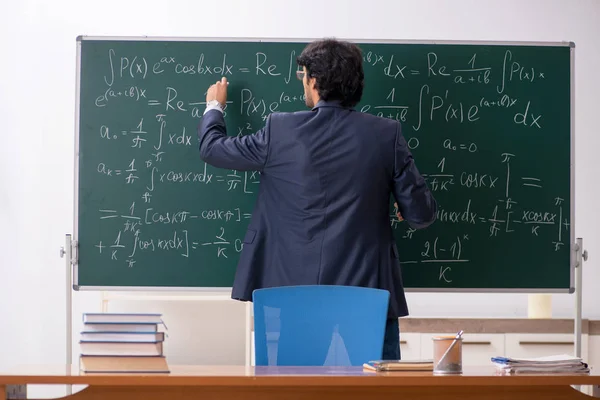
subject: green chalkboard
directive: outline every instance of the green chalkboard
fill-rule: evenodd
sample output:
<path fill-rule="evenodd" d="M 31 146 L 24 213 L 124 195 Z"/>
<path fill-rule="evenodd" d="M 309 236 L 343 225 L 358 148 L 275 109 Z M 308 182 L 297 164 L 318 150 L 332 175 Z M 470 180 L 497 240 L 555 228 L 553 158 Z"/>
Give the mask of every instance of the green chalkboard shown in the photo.
<path fill-rule="evenodd" d="M 302 84 L 295 78 L 296 58 L 307 42 L 283 40 L 214 40 L 163 38 L 104 38 L 80 37 L 77 41 L 77 73 L 75 215 L 74 239 L 77 245 L 74 276 L 75 289 L 130 290 L 230 288 L 259 186 L 260 174 L 220 169 L 205 164 L 199 159 L 196 128 L 204 110 L 205 90 L 223 75 L 230 81 L 226 120 L 230 136 L 248 134 L 261 128 L 269 112 L 305 110 Z M 358 42 L 364 53 L 366 87 L 358 110 L 402 121 L 404 135 L 439 204 L 438 220 L 429 229 L 416 231 L 394 220 L 393 198 L 390 202 L 390 218 L 400 251 L 405 285 L 408 291 L 568 291 L 572 289 L 573 209 L 573 44 L 567 43 L 402 42 Z"/>

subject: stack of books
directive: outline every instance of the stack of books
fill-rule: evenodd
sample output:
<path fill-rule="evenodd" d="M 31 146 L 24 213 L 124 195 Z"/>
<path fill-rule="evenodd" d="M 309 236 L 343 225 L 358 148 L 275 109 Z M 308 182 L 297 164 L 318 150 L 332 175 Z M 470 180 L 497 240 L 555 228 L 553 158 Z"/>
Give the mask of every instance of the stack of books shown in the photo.
<path fill-rule="evenodd" d="M 79 340 L 80 351 L 79 364 L 80 371 L 87 373 L 166 373 L 170 372 L 164 353 L 163 345 L 165 340 L 165 332 L 158 330 L 159 326 L 164 326 L 161 314 L 93 313 L 83 313 L 83 320 L 84 327 Z"/>
<path fill-rule="evenodd" d="M 522 359 L 524 358 L 496 357 L 492 357 L 491 360 L 496 367 L 498 372 L 508 374 L 588 374 L 590 370 L 587 363 L 583 362 L 581 358 L 567 355 L 555 355 L 545 357 Z"/>

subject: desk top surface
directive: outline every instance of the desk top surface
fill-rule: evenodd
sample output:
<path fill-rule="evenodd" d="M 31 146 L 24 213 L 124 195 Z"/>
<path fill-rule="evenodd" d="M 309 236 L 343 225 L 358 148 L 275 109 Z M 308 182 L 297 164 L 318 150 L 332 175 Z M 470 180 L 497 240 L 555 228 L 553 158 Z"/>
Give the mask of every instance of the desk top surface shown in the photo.
<path fill-rule="evenodd" d="M 439 376 L 429 372 L 387 372 L 379 373 L 364 371 L 362 367 L 257 367 L 209 365 L 186 366 L 180 365 L 170 365 L 171 373 L 130 374 L 80 373 L 77 366 L 53 365 L 26 365 L 0 371 L 0 385 L 13 384 L 75 384 L 131 386 L 144 385 L 169 386 L 173 385 L 208 386 L 229 386 L 233 385 L 246 386 L 288 386 L 292 385 L 327 386 L 368 386 L 375 385 L 404 386 L 427 385 L 456 386 L 501 385 L 600 385 L 600 373 L 594 370 L 589 374 L 547 374 L 505 375 L 499 374 L 493 366 L 465 367 L 462 375 Z"/>

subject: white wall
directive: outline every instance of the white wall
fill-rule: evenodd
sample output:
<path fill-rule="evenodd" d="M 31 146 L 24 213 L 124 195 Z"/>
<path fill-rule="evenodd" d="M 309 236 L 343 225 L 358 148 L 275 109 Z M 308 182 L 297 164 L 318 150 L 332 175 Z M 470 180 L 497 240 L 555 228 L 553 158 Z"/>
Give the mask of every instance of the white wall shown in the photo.
<path fill-rule="evenodd" d="M 247 0 L 211 1 L 102 0 L 78 1 L 4 0 L 0 17 L 0 136 L 0 251 L 2 255 L 0 285 L 0 368 L 19 363 L 59 363 L 65 361 L 64 261 L 58 257 L 58 250 L 64 241 L 64 234 L 72 231 L 75 52 L 77 35 L 131 35 L 249 37 L 311 37 L 332 36 L 352 38 L 572 41 L 576 42 L 576 128 L 576 236 L 583 237 L 591 258 L 584 266 L 584 317 L 600 318 L 599 264 L 600 216 L 594 207 L 598 200 L 596 153 L 600 147 L 597 121 L 600 87 L 600 2 L 593 0 L 536 1 L 506 0 L 491 1 L 375 0 L 366 3 L 362 1 L 305 1 L 300 2 Z M 526 316 L 528 298 L 524 295 L 409 294 L 412 316 Z M 212 332 L 234 332 L 239 330 L 240 306 L 224 303 L 197 303 L 197 311 L 188 305 L 182 309 L 171 304 L 156 303 L 175 327 L 186 317 L 209 318 Z M 76 339 L 81 312 L 99 310 L 100 302 L 98 293 L 75 293 L 74 334 Z M 222 346 L 220 335 L 207 335 L 206 340 L 215 344 L 202 351 L 219 351 L 222 360 L 240 363 L 239 346 Z M 557 295 L 554 299 L 554 316 L 572 317 L 573 296 Z M 214 359 L 214 355 L 188 354 L 192 361 Z M 196 324 L 199 336 L 207 334 L 207 326 Z M 243 339 L 243 331 L 230 340 L 236 343 Z"/>

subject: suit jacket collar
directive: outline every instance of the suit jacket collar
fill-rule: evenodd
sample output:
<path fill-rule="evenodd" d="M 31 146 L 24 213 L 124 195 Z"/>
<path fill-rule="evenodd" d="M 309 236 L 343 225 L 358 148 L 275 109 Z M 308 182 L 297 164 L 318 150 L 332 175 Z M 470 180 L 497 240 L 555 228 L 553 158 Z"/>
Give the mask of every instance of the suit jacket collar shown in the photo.
<path fill-rule="evenodd" d="M 343 106 L 339 100 L 328 100 L 330 101 L 319 100 L 316 105 L 311 109 L 313 110 L 317 110 L 315 109 L 323 107 L 327 107 L 344 108 L 351 109 L 353 108 Z"/>

